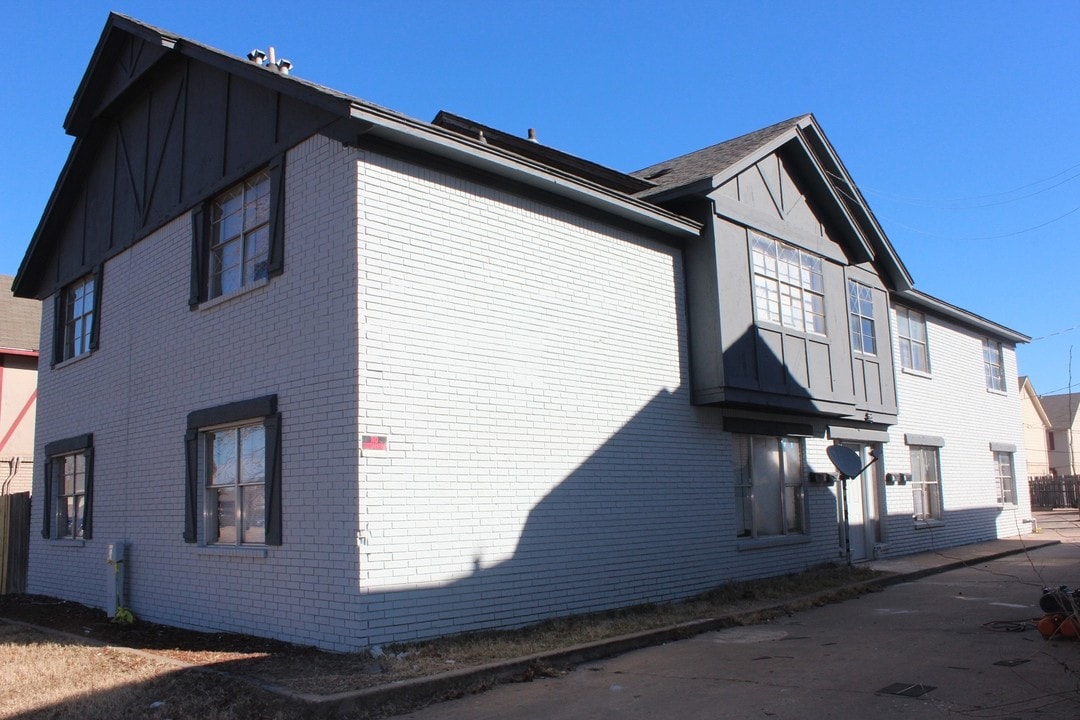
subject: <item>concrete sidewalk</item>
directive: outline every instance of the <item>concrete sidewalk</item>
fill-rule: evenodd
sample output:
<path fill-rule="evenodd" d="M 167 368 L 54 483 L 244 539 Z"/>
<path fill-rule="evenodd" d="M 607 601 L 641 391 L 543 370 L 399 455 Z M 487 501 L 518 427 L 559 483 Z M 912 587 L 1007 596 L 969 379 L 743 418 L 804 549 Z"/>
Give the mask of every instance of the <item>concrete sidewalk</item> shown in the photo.
<path fill-rule="evenodd" d="M 466 668 L 431 677 L 418 678 L 382 686 L 330 696 L 305 695 L 287 692 L 290 696 L 311 703 L 316 712 L 335 714 L 366 710 L 377 713 L 380 709 L 416 707 L 485 690 L 500 684 L 531 677 L 539 669 L 558 670 L 617 656 L 639 649 L 657 646 L 740 624 L 742 618 L 770 612 L 783 613 L 794 607 L 805 606 L 810 596 L 792 602 L 756 607 L 751 611 L 623 636 L 477 667 Z M 881 587 L 912 581 L 926 576 L 975 565 L 1061 543 L 1060 533 L 1056 531 L 982 542 L 869 563 L 873 569 L 890 574 L 884 577 L 854 586 Z M 1075 537 L 1080 542 L 1080 518 L 1076 518 Z M 823 600 L 836 591 L 820 593 Z"/>

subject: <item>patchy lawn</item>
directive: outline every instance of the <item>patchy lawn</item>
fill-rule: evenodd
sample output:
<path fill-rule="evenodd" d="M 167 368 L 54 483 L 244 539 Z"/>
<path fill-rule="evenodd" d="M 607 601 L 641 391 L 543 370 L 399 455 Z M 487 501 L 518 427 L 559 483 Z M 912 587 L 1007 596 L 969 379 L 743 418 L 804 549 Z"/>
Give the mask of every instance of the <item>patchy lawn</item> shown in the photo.
<path fill-rule="evenodd" d="M 140 622 L 126 628 L 109 622 L 104 613 L 78 604 L 34 596 L 0 596 L 0 617 L 67 632 L 73 637 L 55 636 L 0 621 L 0 716 L 27 718 L 253 718 L 289 718 L 306 716 L 304 703 L 269 692 L 265 686 L 280 686 L 293 692 L 322 695 L 376 687 L 405 679 L 437 676 L 457 670 L 703 619 L 725 617 L 727 624 L 749 624 L 824 602 L 840 601 L 867 591 L 867 585 L 882 574 L 863 568 L 824 566 L 797 575 L 729 584 L 685 602 L 646 606 L 553 620 L 515 630 L 464 634 L 423 643 L 389 646 L 376 653 L 337 654 L 269 640 L 225 633 L 203 633 Z M 109 645 L 135 649 L 140 652 L 123 651 Z M 365 717 L 363 710 L 347 717 Z"/>

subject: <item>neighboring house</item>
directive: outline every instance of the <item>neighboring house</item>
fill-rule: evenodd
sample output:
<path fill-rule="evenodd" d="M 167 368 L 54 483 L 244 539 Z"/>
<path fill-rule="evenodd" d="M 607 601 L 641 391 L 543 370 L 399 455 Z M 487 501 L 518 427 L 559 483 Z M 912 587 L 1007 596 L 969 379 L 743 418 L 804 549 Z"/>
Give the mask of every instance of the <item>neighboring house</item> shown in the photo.
<path fill-rule="evenodd" d="M 1049 454 L 1049 444 L 1052 440 L 1052 424 L 1028 376 L 1021 376 L 1019 380 L 1020 386 L 1021 416 L 1027 462 L 1027 473 L 1029 477 L 1045 477 L 1052 475 Z"/>
<path fill-rule="evenodd" d="M 1040 398 L 1043 407 L 1050 422 L 1050 427 L 1047 436 L 1047 448 L 1051 474 L 1057 476 L 1080 476 L 1080 392 L 1053 395 L 1045 395 Z"/>
<path fill-rule="evenodd" d="M 31 552 L 30 591 L 100 606 L 109 544 L 124 543 L 129 607 L 143 619 L 197 628 L 245 632 L 342 650 L 687 596 L 731 580 L 798 571 L 823 562 L 905 552 L 1025 532 L 1030 516 L 999 468 L 1024 472 L 1016 386 L 1014 345 L 1027 337 L 914 291 L 911 278 L 813 117 L 808 115 L 627 175 L 444 112 L 427 124 L 117 15 L 111 15 L 64 126 L 77 139 L 16 279 L 16 294 L 44 300 L 36 490 L 42 495 Z M 836 442 L 884 450 L 872 485 L 837 483 L 825 450 Z M 905 344 L 892 333 L 900 307 L 924 313 L 932 371 L 901 372 Z M 995 423 L 976 428 L 976 413 L 998 413 Z M 873 512 L 881 533 L 864 532 Z"/>
<path fill-rule="evenodd" d="M 18 298 L 11 294 L 13 276 L 0 275 L 0 494 L 10 494 L 30 491 L 33 472 L 35 413 L 37 394 L 37 376 L 41 305 L 37 300 Z"/>

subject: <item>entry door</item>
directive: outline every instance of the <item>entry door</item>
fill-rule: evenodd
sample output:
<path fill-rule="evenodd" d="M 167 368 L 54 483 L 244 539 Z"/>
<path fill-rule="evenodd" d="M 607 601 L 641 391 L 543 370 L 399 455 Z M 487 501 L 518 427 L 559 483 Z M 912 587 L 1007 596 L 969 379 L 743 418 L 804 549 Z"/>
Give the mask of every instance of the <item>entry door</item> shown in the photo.
<path fill-rule="evenodd" d="M 846 495 L 847 517 L 846 530 L 850 548 L 850 561 L 855 562 L 864 561 L 872 558 L 874 544 L 881 541 L 880 530 L 878 475 L 880 468 L 880 461 L 865 470 L 859 477 L 846 481 L 842 490 Z M 841 443 L 859 455 L 863 467 L 871 460 L 870 446 L 857 443 Z"/>

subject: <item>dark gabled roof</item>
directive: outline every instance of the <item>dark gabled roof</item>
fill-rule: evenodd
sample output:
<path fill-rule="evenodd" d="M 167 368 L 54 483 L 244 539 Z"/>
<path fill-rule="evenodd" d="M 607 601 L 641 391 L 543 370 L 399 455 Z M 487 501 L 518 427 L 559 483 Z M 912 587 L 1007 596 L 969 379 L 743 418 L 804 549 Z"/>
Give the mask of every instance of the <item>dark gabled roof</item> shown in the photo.
<path fill-rule="evenodd" d="M 329 120 L 317 131 L 351 145 L 363 137 L 417 151 L 588 207 L 676 239 L 697 238 L 701 224 L 640 198 L 617 186 L 643 188 L 648 184 L 586 161 L 572 162 L 567 154 L 549 149 L 524 153 L 471 137 L 464 133 L 419 120 L 363 100 L 265 67 L 119 14 L 110 14 L 63 126 L 76 139 L 18 271 L 13 288 L 18 297 L 42 297 L 71 278 L 45 278 L 46 262 L 55 250 L 55 230 L 78 199 L 78 188 L 87 182 L 87 161 L 94 153 L 94 130 L 103 118 L 153 81 L 155 68 L 184 57 L 260 86 L 325 114 Z M 136 227 L 141 237 L 154 228 Z"/>
<path fill-rule="evenodd" d="M 639 197 L 648 197 L 659 194 L 667 190 L 693 184 L 720 174 L 737 162 L 768 144 L 784 133 L 795 130 L 801 122 L 812 116 L 805 114 L 743 135 L 648 167 L 631 173 L 635 177 L 648 181 L 656 187 L 639 192 Z"/>
<path fill-rule="evenodd" d="M 540 162 L 553 168 L 557 168 L 617 191 L 632 194 L 654 187 L 654 183 L 609 168 L 541 144 L 537 141 L 516 136 L 445 111 L 440 111 L 431 123 L 479 141 L 504 149 Z"/>
<path fill-rule="evenodd" d="M 39 350 L 41 301 L 14 297 L 11 291 L 14 277 L 0 274 L 0 354 L 5 350 L 35 351 Z"/>
<path fill-rule="evenodd" d="M 1045 395 L 1040 397 L 1043 408 L 1053 428 L 1058 429 L 1065 429 L 1074 427 L 1078 412 L 1080 412 L 1080 393 L 1066 393 L 1055 395 Z"/>
<path fill-rule="evenodd" d="M 846 243 L 853 251 L 853 262 L 873 260 L 894 291 L 913 288 L 913 280 L 841 161 L 812 114 L 804 114 L 712 146 L 633 172 L 634 176 L 654 182 L 656 187 L 637 193 L 638 197 L 662 204 L 689 195 L 704 197 L 753 164 L 774 152 L 782 153 L 802 175 L 828 217 L 835 223 Z"/>

